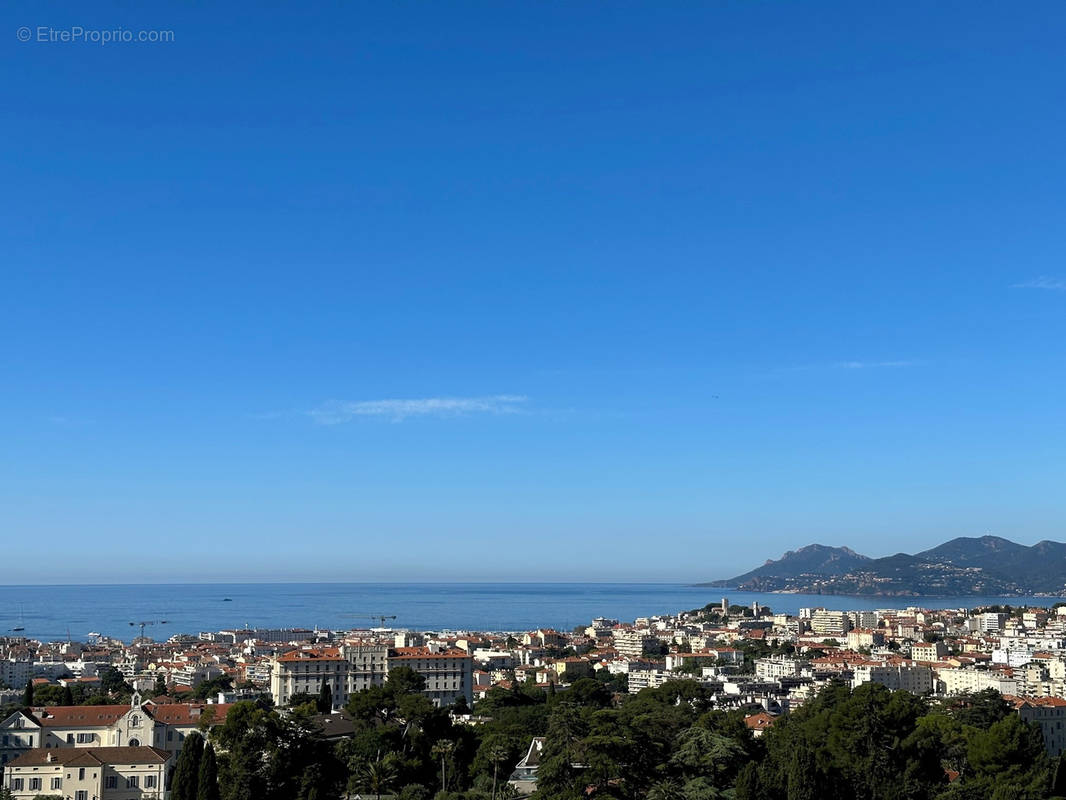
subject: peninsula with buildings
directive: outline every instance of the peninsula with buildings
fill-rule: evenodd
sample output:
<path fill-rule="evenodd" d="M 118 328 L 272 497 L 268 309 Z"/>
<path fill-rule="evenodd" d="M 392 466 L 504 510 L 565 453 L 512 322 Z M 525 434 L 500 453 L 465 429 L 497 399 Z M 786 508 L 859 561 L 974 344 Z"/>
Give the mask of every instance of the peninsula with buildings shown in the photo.
<path fill-rule="evenodd" d="M 280 629 L 211 630 L 157 641 L 142 635 L 129 642 L 97 635 L 87 642 L 44 642 L 10 636 L 0 639 L 0 759 L 6 798 L 30 800 L 41 796 L 101 800 L 227 800 L 246 796 L 288 798 L 562 798 L 576 785 L 604 797 L 642 797 L 665 780 L 731 791 L 740 800 L 778 796 L 762 788 L 774 779 L 773 755 L 815 711 L 846 726 L 854 697 L 867 709 L 892 706 L 915 726 L 936 715 L 957 749 L 898 756 L 923 759 L 931 791 L 993 778 L 976 771 L 957 745 L 967 737 L 1013 737 L 1029 743 L 1024 767 L 1049 786 L 1066 745 L 1066 605 L 935 609 L 901 605 L 874 611 L 836 611 L 812 606 L 790 616 L 759 605 L 739 606 L 724 598 L 700 608 L 626 621 L 599 617 L 571 631 L 544 629 L 514 632 Z M 640 742 L 649 772 L 634 772 Z M 727 752 L 730 764 L 708 761 L 710 752 Z M 605 793 L 629 782 L 630 794 Z M 811 781 L 830 780 L 811 766 Z M 669 748 L 689 745 L 683 760 Z"/>
<path fill-rule="evenodd" d="M 748 591 L 896 597 L 919 596 L 972 596 L 1033 597 L 1066 595 L 1066 544 L 1046 540 L 1028 547 L 994 535 L 976 538 L 960 537 L 936 547 L 913 555 L 901 553 L 881 558 L 870 558 L 845 547 L 832 547 L 816 544 L 801 548 L 741 575 L 699 585 Z"/>

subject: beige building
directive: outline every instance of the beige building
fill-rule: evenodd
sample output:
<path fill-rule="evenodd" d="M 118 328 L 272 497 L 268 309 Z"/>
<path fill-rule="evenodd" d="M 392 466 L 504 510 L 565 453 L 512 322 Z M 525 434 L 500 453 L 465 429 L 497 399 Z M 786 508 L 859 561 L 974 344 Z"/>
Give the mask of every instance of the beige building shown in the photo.
<path fill-rule="evenodd" d="M 280 706 L 288 705 L 294 694 L 318 695 L 324 682 L 330 686 L 335 707 L 343 707 L 348 700 L 349 663 L 338 647 L 315 647 L 290 651 L 274 658 L 272 662 L 270 689 L 275 703 Z"/>
<path fill-rule="evenodd" d="M 432 647 L 414 647 L 410 648 L 395 648 L 389 652 L 389 669 L 406 666 L 423 676 L 427 682 L 423 692 L 437 707 L 453 704 L 459 696 L 464 697 L 468 705 L 473 703 L 473 659 L 469 654 L 459 650 L 438 650 Z"/>
<path fill-rule="evenodd" d="M 858 650 L 861 648 L 870 648 L 883 646 L 885 642 L 884 632 L 878 629 L 866 628 L 850 630 L 847 635 L 847 647 L 852 650 Z"/>
<path fill-rule="evenodd" d="M 356 645 L 342 647 L 317 647 L 291 651 L 272 659 L 270 687 L 274 702 L 280 706 L 287 705 L 295 693 L 318 695 L 324 681 L 330 685 L 335 708 L 344 706 L 351 694 L 375 685 L 383 685 L 390 670 L 402 666 L 410 667 L 426 679 L 425 695 L 438 706 L 450 705 L 460 696 L 465 697 L 468 704 L 473 703 L 473 660 L 471 655 L 461 650 L 443 650 L 436 647 L 389 647 L 374 645 Z"/>
<path fill-rule="evenodd" d="M 130 705 L 80 706 L 50 706 L 15 712 L 0 722 L 0 763 L 9 763 L 34 748 L 52 749 L 150 746 L 174 755 L 179 752 L 186 737 L 193 732 L 223 722 L 232 704 L 156 704 L 151 701 L 144 702 L 135 694 Z"/>
<path fill-rule="evenodd" d="M 41 795 L 57 795 L 70 800 L 160 800 L 164 799 L 167 763 L 171 756 L 165 751 L 149 746 L 126 747 L 58 748 L 38 748 L 26 752 L 5 766 L 3 784 L 14 800 L 31 800 Z"/>
<path fill-rule="evenodd" d="M 384 685 L 389 667 L 388 663 L 389 649 L 386 645 L 356 643 L 345 645 L 342 649 L 342 653 L 348 663 L 347 695 L 350 695 L 376 685 Z"/>
<path fill-rule="evenodd" d="M 1007 697 L 1023 720 L 1040 727 L 1047 753 L 1052 757 L 1058 757 L 1066 748 L 1066 699 L 1055 697 L 1036 698 L 1028 697 Z"/>
<path fill-rule="evenodd" d="M 930 643 L 923 642 L 912 644 L 911 651 L 911 659 L 917 661 L 935 662 L 947 656 L 949 651 L 947 646 L 942 640 Z"/>

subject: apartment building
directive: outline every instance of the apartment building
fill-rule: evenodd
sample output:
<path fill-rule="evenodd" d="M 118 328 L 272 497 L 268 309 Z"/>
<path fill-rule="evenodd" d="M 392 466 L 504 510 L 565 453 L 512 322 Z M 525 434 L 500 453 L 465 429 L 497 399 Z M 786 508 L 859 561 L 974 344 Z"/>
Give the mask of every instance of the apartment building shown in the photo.
<path fill-rule="evenodd" d="M 270 691 L 277 705 L 288 705 L 293 696 L 299 694 L 318 695 L 324 682 L 330 687 L 335 707 L 342 707 L 347 702 L 349 682 L 349 662 L 338 647 L 319 647 L 289 651 L 274 658 L 271 672 Z"/>
<path fill-rule="evenodd" d="M 468 705 L 473 703 L 473 659 L 469 654 L 461 650 L 442 650 L 432 646 L 426 647 L 394 648 L 389 653 L 388 662 L 390 670 L 397 667 L 406 666 L 423 676 L 427 682 L 423 692 L 436 706 L 441 707 L 454 703 L 459 696 L 464 697 Z"/>
<path fill-rule="evenodd" d="M 854 689 L 865 683 L 878 683 L 891 690 L 903 690 L 916 694 L 931 693 L 934 687 L 933 673 L 930 667 L 915 665 L 862 664 L 854 666 L 852 685 Z"/>
<path fill-rule="evenodd" d="M 425 695 L 438 706 L 449 705 L 462 695 L 469 704 L 473 702 L 473 660 L 471 655 L 461 650 L 446 650 L 434 645 L 419 647 L 393 647 L 357 644 L 340 647 L 317 647 L 290 651 L 271 659 L 270 690 L 276 704 L 287 705 L 295 694 L 318 695 L 323 682 L 330 686 L 335 708 L 343 707 L 351 694 L 376 685 L 384 685 L 390 670 L 402 666 L 410 667 L 426 679 Z"/>
<path fill-rule="evenodd" d="M 637 660 L 646 654 L 659 652 L 661 644 L 657 636 L 651 634 L 646 631 L 626 629 L 619 629 L 614 631 L 612 635 L 614 646 L 620 656 Z"/>
<path fill-rule="evenodd" d="M 21 689 L 34 675 L 34 665 L 32 661 L 24 659 L 12 659 L 0 659 L 0 684 L 16 689 Z"/>
<path fill-rule="evenodd" d="M 628 674 L 628 694 L 636 694 L 646 688 L 657 688 L 668 682 L 686 679 L 690 677 L 673 672 L 658 668 L 644 669 L 630 670 Z"/>
<path fill-rule="evenodd" d="M 1006 623 L 1009 618 L 1009 614 L 994 612 L 986 612 L 971 618 L 971 628 L 977 631 L 984 632 L 995 632 L 1003 630 Z"/>
<path fill-rule="evenodd" d="M 853 611 L 848 613 L 848 617 L 852 628 L 867 629 L 872 629 L 877 628 L 879 619 L 877 613 L 873 611 Z"/>
<path fill-rule="evenodd" d="M 880 630 L 872 628 L 857 628 L 848 632 L 847 637 L 847 648 L 858 651 L 861 647 L 870 649 L 883 646 L 885 642 L 884 632 Z"/>
<path fill-rule="evenodd" d="M 348 664 L 347 694 L 350 695 L 376 685 L 383 685 L 387 676 L 389 666 L 388 661 L 389 649 L 386 645 L 361 643 L 345 644 L 340 650 Z"/>
<path fill-rule="evenodd" d="M 172 755 L 162 750 L 148 746 L 128 746 L 124 747 L 64 748 L 37 748 L 24 753 L 4 767 L 3 785 L 13 800 L 29 800 L 45 795 L 53 795 L 74 800 L 162 800 L 165 796 L 166 769 Z"/>
<path fill-rule="evenodd" d="M 1059 697 L 1032 698 L 1028 697 L 1007 697 L 1023 720 L 1038 726 L 1041 730 L 1046 750 L 1049 756 L 1055 758 L 1061 755 L 1066 747 L 1066 699 Z"/>
<path fill-rule="evenodd" d="M 779 657 L 775 658 L 764 658 L 756 659 L 754 663 L 756 677 L 762 680 L 774 680 L 784 677 L 791 677 L 799 675 L 803 667 L 810 663 L 802 660 Z"/>
<path fill-rule="evenodd" d="M 817 609 L 812 612 L 810 620 L 810 631 L 815 634 L 843 639 L 851 628 L 851 621 L 847 613 L 842 611 L 832 611 L 825 609 Z"/>
<path fill-rule="evenodd" d="M 924 642 L 916 643 L 911 647 L 911 658 L 916 661 L 924 661 L 931 662 L 938 661 L 948 655 L 949 650 L 946 644 L 942 641 L 928 643 Z"/>
<path fill-rule="evenodd" d="M 1004 695 L 1018 695 L 1021 689 L 1019 682 L 1014 676 L 999 671 L 968 668 L 944 668 L 937 670 L 937 692 L 946 696 L 954 696 L 966 693 L 974 693 L 989 689 L 993 689 Z"/>

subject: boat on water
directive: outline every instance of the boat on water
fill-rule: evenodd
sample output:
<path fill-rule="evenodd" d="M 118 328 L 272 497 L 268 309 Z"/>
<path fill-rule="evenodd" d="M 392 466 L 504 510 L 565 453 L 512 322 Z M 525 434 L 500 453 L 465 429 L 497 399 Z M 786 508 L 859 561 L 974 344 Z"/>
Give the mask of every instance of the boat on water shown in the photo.
<path fill-rule="evenodd" d="M 20 608 L 19 621 L 18 625 L 10 629 L 13 632 L 21 632 L 25 630 L 24 623 L 24 616 L 23 607 L 20 603 Z"/>

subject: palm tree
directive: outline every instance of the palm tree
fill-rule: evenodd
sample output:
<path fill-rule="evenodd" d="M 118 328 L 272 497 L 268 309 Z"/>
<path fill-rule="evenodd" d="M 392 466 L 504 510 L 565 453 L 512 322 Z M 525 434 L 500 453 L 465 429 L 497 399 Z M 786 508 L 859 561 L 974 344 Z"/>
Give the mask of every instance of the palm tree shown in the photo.
<path fill-rule="evenodd" d="M 392 758 L 388 757 L 364 764 L 355 775 L 353 781 L 355 788 L 361 791 L 373 792 L 376 798 L 380 798 L 382 792 L 391 789 L 397 778 L 397 770 Z"/>
<path fill-rule="evenodd" d="M 666 779 L 655 784 L 648 790 L 647 800 L 683 800 L 685 795 L 684 790 L 679 781 L 672 779 Z"/>
<path fill-rule="evenodd" d="M 493 780 L 491 800 L 496 800 L 496 796 L 498 776 L 498 769 L 500 762 L 504 761 L 510 754 L 508 749 L 502 744 L 495 744 L 489 750 L 487 754 L 493 766 Z"/>
<path fill-rule="evenodd" d="M 439 757 L 441 764 L 441 790 L 446 791 L 446 781 L 445 760 L 455 750 L 455 742 L 450 740 L 441 740 L 433 745 L 431 752 L 434 757 Z"/>

